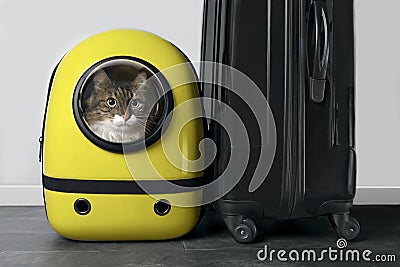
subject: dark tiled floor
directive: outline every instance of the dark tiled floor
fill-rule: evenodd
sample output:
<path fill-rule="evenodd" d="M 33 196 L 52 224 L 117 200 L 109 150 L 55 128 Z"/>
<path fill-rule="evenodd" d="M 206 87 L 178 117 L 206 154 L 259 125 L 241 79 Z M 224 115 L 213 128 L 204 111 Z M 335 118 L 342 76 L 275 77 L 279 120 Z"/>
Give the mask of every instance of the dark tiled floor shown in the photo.
<path fill-rule="evenodd" d="M 89 243 L 69 241 L 57 235 L 48 224 L 42 207 L 0 207 L 0 267 L 27 266 L 182 266 L 286 266 L 290 265 L 276 260 L 272 263 L 267 261 L 259 261 L 256 255 L 258 251 L 266 245 L 271 249 L 299 250 L 314 249 L 318 251 L 330 247 L 336 248 L 336 237 L 327 220 L 323 218 L 289 221 L 279 223 L 272 220 L 263 220 L 256 222 L 261 233 L 259 240 L 255 244 L 243 245 L 235 243 L 226 229 L 222 219 L 209 209 L 197 228 L 189 235 L 179 240 L 160 242 Z M 400 266 L 400 206 L 360 206 L 354 208 L 353 214 L 360 222 L 362 229 L 362 233 L 358 240 L 348 245 L 348 249 L 371 250 L 376 254 L 392 254 L 396 256 L 398 263 L 353 263 L 354 266 Z M 352 265 L 348 263 L 327 261 L 322 265 L 331 266 Z M 306 266 L 311 264 L 304 262 L 291 262 L 290 266 Z M 312 265 L 321 266 L 321 262 Z"/>

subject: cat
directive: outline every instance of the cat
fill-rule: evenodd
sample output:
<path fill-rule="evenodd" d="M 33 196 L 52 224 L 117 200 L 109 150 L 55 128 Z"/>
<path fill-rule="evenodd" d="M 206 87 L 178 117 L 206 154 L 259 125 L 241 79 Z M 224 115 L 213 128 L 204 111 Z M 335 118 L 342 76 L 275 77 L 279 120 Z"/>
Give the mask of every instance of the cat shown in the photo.
<path fill-rule="evenodd" d="M 84 103 L 83 117 L 90 128 L 96 135 L 107 141 L 114 143 L 118 143 L 137 142 L 145 139 L 146 133 L 150 132 L 157 123 L 157 114 L 158 104 L 153 105 L 158 99 L 158 97 L 153 89 L 146 83 L 147 79 L 147 73 L 141 69 L 135 77 L 132 71 L 129 74 L 133 76 L 130 80 L 125 78 L 121 80 L 115 77 L 119 75 L 108 75 L 104 70 L 100 69 L 93 75 L 93 88 Z"/>

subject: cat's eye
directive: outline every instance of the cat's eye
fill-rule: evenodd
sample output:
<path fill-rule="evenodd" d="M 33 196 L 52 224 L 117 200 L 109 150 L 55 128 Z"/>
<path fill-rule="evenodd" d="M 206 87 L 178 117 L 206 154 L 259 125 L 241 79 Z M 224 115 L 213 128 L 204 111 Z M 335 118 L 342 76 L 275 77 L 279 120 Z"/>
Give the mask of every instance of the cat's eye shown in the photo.
<path fill-rule="evenodd" d="M 131 102 L 131 106 L 135 108 L 137 108 L 139 106 L 139 102 L 135 99 L 132 99 Z"/>
<path fill-rule="evenodd" d="M 108 98 L 107 101 L 107 105 L 112 108 L 116 106 L 116 104 L 117 104 L 115 99 L 111 98 Z"/>

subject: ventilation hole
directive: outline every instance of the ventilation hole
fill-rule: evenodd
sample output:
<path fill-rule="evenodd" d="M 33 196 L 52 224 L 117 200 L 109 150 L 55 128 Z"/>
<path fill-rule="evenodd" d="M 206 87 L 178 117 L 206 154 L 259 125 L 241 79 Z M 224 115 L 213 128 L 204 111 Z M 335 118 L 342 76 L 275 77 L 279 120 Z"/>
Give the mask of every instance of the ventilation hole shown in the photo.
<path fill-rule="evenodd" d="M 154 210 L 156 214 L 160 216 L 164 216 L 168 214 L 171 208 L 170 202 L 164 199 L 162 200 L 158 200 L 154 205 Z"/>
<path fill-rule="evenodd" d="M 75 211 L 80 215 L 87 215 L 91 210 L 91 206 L 90 202 L 86 199 L 80 198 L 75 201 L 74 206 Z"/>

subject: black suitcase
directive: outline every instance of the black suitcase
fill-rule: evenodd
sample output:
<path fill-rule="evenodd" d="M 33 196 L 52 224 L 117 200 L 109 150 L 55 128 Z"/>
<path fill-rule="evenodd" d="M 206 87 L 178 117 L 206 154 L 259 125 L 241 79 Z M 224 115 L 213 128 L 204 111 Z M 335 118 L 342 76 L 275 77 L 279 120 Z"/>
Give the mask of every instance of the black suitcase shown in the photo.
<path fill-rule="evenodd" d="M 253 80 L 267 100 L 274 116 L 276 128 L 276 151 L 272 166 L 265 180 L 255 192 L 249 192 L 249 186 L 261 153 L 261 133 L 268 130 L 260 127 L 249 106 L 237 94 L 218 84 L 205 83 L 202 87 L 203 96 L 218 100 L 232 108 L 240 117 L 249 133 L 250 157 L 245 171 L 237 185 L 214 204 L 216 210 L 223 215 L 226 224 L 236 241 L 243 243 L 252 242 L 258 233 L 253 219 L 267 217 L 281 220 L 313 217 L 327 215 L 339 237 L 354 240 L 360 232 L 360 224 L 349 215 L 355 194 L 356 156 L 354 145 L 355 138 L 354 77 L 354 43 L 353 0 L 205 0 L 202 51 L 202 60 L 228 65 L 244 73 Z M 218 150 L 216 157 L 208 172 L 216 180 L 224 171 L 234 151 L 240 151 L 239 145 L 232 142 L 226 130 L 214 120 L 208 120 L 208 137 L 214 141 Z M 208 65 L 204 62 L 201 71 L 202 80 L 210 80 L 216 83 L 221 80 L 226 84 L 235 84 L 230 75 L 219 70 L 219 65 Z M 230 118 L 225 109 L 215 102 L 205 107 L 213 118 Z"/>

